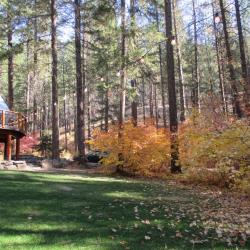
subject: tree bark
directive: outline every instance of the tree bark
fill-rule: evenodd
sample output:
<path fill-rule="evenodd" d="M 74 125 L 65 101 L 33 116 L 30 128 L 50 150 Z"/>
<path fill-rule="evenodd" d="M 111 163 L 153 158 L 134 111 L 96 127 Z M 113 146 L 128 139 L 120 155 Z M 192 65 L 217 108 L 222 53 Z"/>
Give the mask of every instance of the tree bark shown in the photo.
<path fill-rule="evenodd" d="M 65 79 L 64 75 L 65 77 L 65 71 L 64 66 L 65 68 L 65 63 L 63 59 L 62 66 L 62 74 L 63 88 L 64 92 L 63 105 L 64 121 L 63 120 L 64 128 L 65 145 L 65 150 L 68 151 L 68 142 L 67 131 L 68 133 L 67 126 L 67 106 L 66 108 L 67 101 L 66 88 Z"/>
<path fill-rule="evenodd" d="M 171 0 L 165 0 L 165 20 L 166 32 L 167 44 L 166 42 L 167 48 L 167 62 L 168 84 L 169 106 L 169 120 L 170 124 L 171 142 L 171 172 L 174 173 L 179 173 L 181 172 L 181 168 L 179 164 L 178 163 L 179 158 L 178 139 L 178 125 L 177 112 L 176 93 L 175 78 L 174 59 L 173 46 L 171 42 L 173 37 L 172 30 L 172 17 Z"/>
<path fill-rule="evenodd" d="M 142 101 L 143 115 L 143 121 L 145 125 L 146 123 L 146 116 L 145 101 L 145 83 L 143 75 L 142 77 Z"/>
<path fill-rule="evenodd" d="M 235 68 L 234 70 L 233 59 L 230 45 L 229 38 L 229 34 L 228 34 L 226 18 L 224 5 L 223 0 L 219 0 L 220 7 L 222 19 L 223 28 L 225 39 L 226 50 L 227 56 L 228 66 L 230 78 L 230 82 L 232 93 L 233 101 L 234 111 L 237 117 L 240 118 L 242 117 L 242 111 L 240 105 L 239 97 L 236 79 Z"/>
<path fill-rule="evenodd" d="M 56 4 L 56 0 L 51 0 L 51 38 L 52 60 L 52 145 L 53 143 L 52 152 L 52 159 L 56 159 L 60 158 L 59 145 L 59 120 L 58 101 L 58 93 L 57 72 L 57 39 L 56 35 L 57 29 L 56 27 L 57 23 Z"/>
<path fill-rule="evenodd" d="M 126 59 L 126 5 L 125 0 L 121 0 L 121 51 L 121 61 L 120 82 L 120 103 L 119 118 L 119 122 L 118 139 L 119 143 L 122 143 L 123 133 L 123 129 L 125 117 L 126 96 L 126 91 L 125 87 L 126 83 L 125 69 Z M 118 152 L 118 158 L 121 163 L 123 160 L 123 156 L 122 152 Z M 123 172 L 123 167 L 120 163 L 117 167 L 117 172 Z"/>
<path fill-rule="evenodd" d="M 82 71 L 81 44 L 81 21 L 80 6 L 80 2 L 79 0 L 75 0 L 75 44 L 76 66 L 76 84 L 77 106 L 77 115 L 76 113 L 77 121 L 77 140 L 78 156 L 80 161 L 83 162 L 85 161 L 85 155 L 84 132 L 84 95 Z"/>
<path fill-rule="evenodd" d="M 218 71 L 219 79 L 220 92 L 221 100 L 223 108 L 223 111 L 226 116 L 228 113 L 228 112 L 225 95 L 225 84 L 224 79 L 223 68 L 221 64 L 221 60 L 219 48 L 218 30 L 216 26 L 215 19 L 214 17 L 213 24 L 215 38 L 215 42 L 216 54 Z M 213 2 L 212 5 L 213 15 L 215 18 L 215 10 Z"/>
<path fill-rule="evenodd" d="M 38 114 L 37 109 L 37 104 L 35 96 L 33 99 L 33 116 L 32 127 L 32 131 L 34 135 L 37 130 L 37 124 L 38 126 L 37 121 Z"/>
<path fill-rule="evenodd" d="M 175 34 L 176 47 L 177 61 L 178 73 L 179 81 L 179 85 L 180 103 L 180 121 L 183 122 L 185 121 L 186 117 L 186 97 L 185 92 L 184 79 L 182 63 L 182 58 L 180 46 L 178 33 L 177 30 L 176 11 L 175 0 L 173 0 L 173 18 Z"/>
<path fill-rule="evenodd" d="M 29 66 L 30 66 L 29 63 L 29 58 L 30 50 L 29 41 L 27 41 L 26 46 L 26 66 L 27 74 L 25 94 L 26 102 L 26 114 L 28 124 L 30 120 L 30 87 L 31 81 Z"/>
<path fill-rule="evenodd" d="M 87 84 L 86 82 L 85 84 L 87 88 L 84 94 L 85 94 L 87 103 L 87 127 L 88 139 L 91 139 L 91 122 L 92 124 L 91 117 L 92 117 L 91 114 L 92 106 L 91 101 L 91 97 L 90 80 Z M 85 58 L 84 56 L 85 74 L 85 79 L 87 79 L 86 63 L 88 54 L 89 54 L 89 49 L 87 39 L 87 37 L 85 33 L 85 29 L 83 27 L 83 38 L 84 48 L 84 52 Z M 85 52 L 86 50 L 86 54 Z"/>
<path fill-rule="evenodd" d="M 158 107 L 157 92 L 157 85 L 155 82 L 154 87 L 154 100 L 155 116 L 155 125 L 158 130 L 159 127 L 159 120 Z"/>
<path fill-rule="evenodd" d="M 153 84 L 151 80 L 150 79 L 149 90 L 149 103 L 150 119 L 153 120 L 154 118 L 154 112 L 153 97 Z"/>
<path fill-rule="evenodd" d="M 43 131 L 47 129 L 46 117 L 47 117 L 46 103 L 46 99 L 44 98 L 43 97 L 42 112 L 42 119 L 41 130 Z"/>
<path fill-rule="evenodd" d="M 166 130 L 167 126 L 166 108 L 165 91 L 164 85 L 163 70 L 163 64 L 162 51 L 161 42 L 158 47 L 159 55 L 159 60 L 160 72 L 160 76 L 161 94 L 162 108 L 164 109 L 162 110 L 163 116 L 163 121 L 164 127 Z M 156 4 L 156 15 L 157 29 L 159 33 L 160 31 L 160 27 L 159 16 L 158 7 Z"/>
<path fill-rule="evenodd" d="M 138 122 L 137 107 L 138 106 L 137 103 L 137 95 L 133 100 L 131 105 L 132 117 L 132 122 L 135 127 L 137 126 Z M 131 80 L 131 86 L 136 92 L 136 84 L 137 86 L 136 80 Z"/>
<path fill-rule="evenodd" d="M 14 97 L 13 82 L 14 73 L 13 54 L 13 43 L 12 38 L 13 40 L 13 35 L 12 20 L 9 13 L 10 10 L 9 9 L 7 14 L 8 28 L 7 34 L 8 48 L 8 105 L 10 110 L 12 110 L 14 107 Z"/>
<path fill-rule="evenodd" d="M 83 156 L 85 162 L 86 158 L 86 147 L 85 143 L 86 135 L 85 136 L 86 129 L 85 124 L 85 120 L 86 108 L 85 110 L 86 104 L 85 106 L 86 93 L 87 89 L 86 88 L 86 65 L 85 50 L 86 46 L 85 39 L 85 30 L 84 23 L 80 24 L 80 30 L 82 30 L 82 48 L 81 55 L 82 55 L 81 60 L 82 66 L 81 64 L 82 70 L 82 87 L 83 91 L 82 95 L 83 109 L 82 107 L 83 119 L 83 125 L 82 129 L 83 133 L 83 147 L 84 154 Z M 79 6 L 81 2 L 81 1 L 82 0 L 79 0 Z M 80 17 L 78 18 L 81 18 L 81 14 Z M 82 29 L 81 28 L 82 25 Z"/>
<path fill-rule="evenodd" d="M 90 89 L 89 91 L 90 86 L 88 86 L 87 97 L 87 107 L 88 107 L 87 111 L 87 115 L 88 129 L 88 139 L 91 139 L 91 102 L 90 97 L 91 99 L 90 94 Z"/>
<path fill-rule="evenodd" d="M 37 87 L 37 77 L 38 69 L 37 71 L 38 65 L 38 55 L 37 50 L 38 36 L 37 17 L 35 16 L 33 25 L 34 29 L 34 44 L 33 65 L 33 69 L 31 82 L 33 86 L 32 85 L 33 91 L 33 96 L 34 100 L 33 104 L 33 113 L 37 114 L 35 116 L 36 119 L 32 121 L 35 123 L 34 126 L 35 130 L 37 130 L 38 126 L 38 118 L 37 120 L 38 115 L 37 108 L 36 98 L 35 94 L 36 95 L 35 91 Z M 36 0 L 34 2 L 34 6 L 35 12 L 36 14 L 37 8 Z M 33 132 L 35 132 L 34 130 Z M 52 73 L 53 75 L 53 72 Z"/>
<path fill-rule="evenodd" d="M 124 122 L 125 116 L 125 104 L 126 99 L 125 82 L 126 81 L 125 76 L 125 65 L 126 45 L 126 33 L 125 35 L 126 29 L 126 17 L 125 0 L 121 0 L 121 65 L 120 84 L 120 107 L 119 118 L 119 122 L 120 130 L 122 127 Z"/>
<path fill-rule="evenodd" d="M 136 43 L 135 40 L 135 33 L 136 23 L 135 0 L 130 0 L 131 24 L 132 37 L 134 44 Z M 136 127 L 138 122 L 137 119 L 137 95 L 133 100 L 131 104 L 132 118 L 132 122 L 135 127 Z M 131 86 L 136 92 L 136 87 L 137 83 L 136 79 L 132 79 L 131 82 Z"/>
<path fill-rule="evenodd" d="M 239 1 L 237 0 L 235 0 L 236 17 L 238 30 L 238 35 L 240 51 L 241 64 L 242 72 L 242 77 L 244 89 L 244 100 L 249 114 L 247 115 L 250 115 L 250 78 L 248 74 L 247 67 L 246 54 L 245 52 L 244 39 L 242 27 L 240 10 Z"/>
<path fill-rule="evenodd" d="M 199 109 L 199 84 L 198 59 L 198 39 L 197 28 L 197 24 L 196 11 L 195 0 L 192 0 L 193 10 L 193 16 L 194 34 L 194 73 L 194 82 L 193 99 L 193 107 Z"/>
<path fill-rule="evenodd" d="M 74 122 L 74 147 L 76 152 L 78 152 L 78 141 L 77 130 L 78 132 L 77 123 L 77 101 L 75 101 L 76 93 L 74 93 L 73 98 L 74 112 L 73 110 Z"/>
<path fill-rule="evenodd" d="M 109 88 L 105 89 L 105 108 L 104 106 L 105 112 L 104 110 L 105 115 L 103 116 L 105 116 L 104 120 L 105 118 L 105 131 L 108 132 L 109 126 L 109 89 L 107 89 Z M 108 83 L 108 80 L 107 81 Z"/>

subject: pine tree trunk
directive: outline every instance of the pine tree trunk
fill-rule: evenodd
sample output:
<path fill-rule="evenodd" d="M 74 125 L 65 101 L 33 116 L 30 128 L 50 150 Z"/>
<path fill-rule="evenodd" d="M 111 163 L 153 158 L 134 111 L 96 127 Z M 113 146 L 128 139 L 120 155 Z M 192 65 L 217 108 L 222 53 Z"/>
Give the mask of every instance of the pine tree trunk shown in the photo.
<path fill-rule="evenodd" d="M 84 162 L 85 160 L 85 148 L 84 139 L 85 141 L 84 134 L 84 91 L 82 71 L 81 45 L 81 21 L 80 6 L 80 2 L 79 0 L 75 0 L 75 41 L 76 69 L 76 86 L 77 92 L 76 90 L 77 100 L 77 128 L 76 132 L 77 134 L 77 141 L 78 155 L 80 162 Z"/>
<path fill-rule="evenodd" d="M 161 93 L 162 109 L 163 107 L 162 113 L 163 111 L 163 121 L 164 127 L 166 130 L 167 126 L 166 107 L 165 92 L 164 84 L 163 71 L 163 66 L 162 49 L 161 44 L 160 42 L 158 50 L 159 52 L 159 59 L 160 73 L 160 77 Z M 159 17 L 158 6 L 156 6 L 156 15 L 157 29 L 159 33 L 160 31 L 160 26 Z"/>
<path fill-rule="evenodd" d="M 167 48 L 167 62 L 168 84 L 169 106 L 169 120 L 170 124 L 171 142 L 171 172 L 174 173 L 179 173 L 181 172 L 181 168 L 179 164 L 178 163 L 179 158 L 178 139 L 178 126 L 177 111 L 176 94 L 175 77 L 174 60 L 174 56 L 172 42 L 173 35 L 172 32 L 172 17 L 171 0 L 165 0 L 165 24 L 166 28 Z"/>
<path fill-rule="evenodd" d="M 33 99 L 33 120 L 32 125 L 33 123 L 33 127 L 32 131 L 34 135 L 37 130 L 37 114 L 38 116 L 37 111 L 37 104 L 35 96 Z"/>
<path fill-rule="evenodd" d="M 73 109 L 74 123 L 74 144 L 75 152 L 78 152 L 78 138 L 77 133 L 78 129 L 77 124 L 77 101 L 75 101 L 76 93 L 74 93 L 73 97 L 74 111 Z"/>
<path fill-rule="evenodd" d="M 193 100 L 193 106 L 197 109 L 199 109 L 199 78 L 198 73 L 199 75 L 198 68 L 198 39 L 197 28 L 197 24 L 196 11 L 195 0 L 192 0 L 193 10 L 193 15 L 194 33 L 194 73 L 194 86 L 193 95 L 194 93 Z"/>
<path fill-rule="evenodd" d="M 105 92 L 102 91 L 101 96 L 101 105 L 99 106 L 103 107 L 101 109 L 101 121 L 100 126 L 101 130 L 105 130 Z"/>
<path fill-rule="evenodd" d="M 137 95 L 133 100 L 131 105 L 132 117 L 132 122 L 135 127 L 136 127 L 138 122 L 137 107 Z M 131 80 L 131 86 L 136 92 L 136 84 L 137 86 L 136 80 Z"/>
<path fill-rule="evenodd" d="M 13 40 L 12 42 L 13 37 L 13 33 L 12 22 L 11 18 L 9 14 L 9 9 L 7 15 L 8 29 L 7 33 L 8 49 L 8 105 L 11 111 L 14 107 L 14 98 L 13 81 L 14 72 L 13 55 Z"/>
<path fill-rule="evenodd" d="M 242 77 L 244 89 L 244 99 L 248 112 L 246 112 L 249 116 L 250 114 L 250 77 L 248 74 L 247 68 L 246 55 L 245 50 L 243 33 L 241 19 L 239 1 L 237 0 L 235 0 L 236 17 L 238 30 L 238 35 L 240 51 L 241 64 L 242 72 Z"/>
<path fill-rule="evenodd" d="M 150 79 L 149 90 L 149 103 L 150 119 L 153 120 L 154 118 L 154 112 L 153 97 L 153 84 L 151 80 Z"/>
<path fill-rule="evenodd" d="M 109 89 L 106 89 L 105 92 L 105 106 L 104 110 L 105 108 L 104 114 L 105 112 L 105 131 L 108 132 L 109 126 Z"/>
<path fill-rule="evenodd" d="M 34 20 L 34 47 L 33 62 L 33 66 L 32 83 L 33 87 L 32 85 L 33 90 L 35 90 L 37 88 L 37 73 L 38 61 L 37 44 L 38 37 L 37 22 L 37 17 L 35 17 Z M 37 109 L 36 95 L 35 91 L 33 93 L 34 99 L 33 104 L 33 111 L 35 115 L 34 117 L 35 119 L 33 120 L 34 126 L 33 134 L 38 128 Z M 34 2 L 35 6 L 35 14 L 36 12 L 36 1 Z M 53 75 L 53 72 L 52 73 Z"/>
<path fill-rule="evenodd" d="M 46 101 L 47 100 L 43 99 L 42 112 L 42 123 L 41 130 L 44 131 L 47 129 L 46 124 L 46 118 L 47 114 L 46 105 Z"/>
<path fill-rule="evenodd" d="M 91 139 L 91 106 L 90 95 L 90 91 L 89 87 L 91 86 L 88 86 L 87 97 L 87 108 L 88 106 L 87 113 L 88 129 L 88 139 Z"/>
<path fill-rule="evenodd" d="M 226 18 L 224 5 L 223 0 L 219 0 L 220 8 L 221 11 L 223 28 L 225 40 L 226 49 L 228 65 L 229 72 L 230 78 L 230 82 L 232 93 L 233 101 L 234 111 L 238 118 L 241 118 L 242 116 L 242 111 L 240 105 L 238 90 L 236 79 L 235 68 L 234 70 L 233 60 L 230 43 L 229 40 L 229 34 L 228 34 Z"/>
<path fill-rule="evenodd" d="M 131 35 L 134 45 L 135 43 L 135 31 L 136 23 L 135 6 L 135 0 L 130 0 L 130 4 L 131 20 L 131 25 L 132 37 Z M 136 127 L 138 122 L 137 119 L 137 103 L 136 98 L 138 97 L 135 97 L 132 102 L 131 104 L 132 118 L 132 122 L 135 127 Z M 131 82 L 131 87 L 134 88 L 135 91 L 136 89 L 137 82 L 136 79 L 132 79 Z"/>
<path fill-rule="evenodd" d="M 57 72 L 57 46 L 56 27 L 57 23 L 56 4 L 56 0 L 51 0 L 51 38 L 52 60 L 52 145 L 53 143 L 52 152 L 52 159 L 56 159 L 60 158 L 59 145 L 59 124 L 58 97 L 58 93 Z"/>
<path fill-rule="evenodd" d="M 146 123 L 146 116 L 145 101 L 145 82 L 143 76 L 142 78 L 142 101 L 143 115 L 143 121 L 145 125 Z"/>
<path fill-rule="evenodd" d="M 125 105 L 126 97 L 125 84 L 126 80 L 125 75 L 125 66 L 126 46 L 126 33 L 125 35 L 126 29 L 126 15 L 125 0 L 121 0 L 121 65 L 120 84 L 120 107 L 119 118 L 119 122 L 120 130 L 122 127 L 124 122 L 125 116 Z"/>
<path fill-rule="evenodd" d="M 88 139 L 91 139 L 91 107 L 92 109 L 91 101 L 91 97 L 90 82 L 86 83 L 85 84 L 87 88 L 86 90 L 87 107 L 87 127 Z M 87 37 L 85 33 L 85 28 L 83 31 L 84 53 L 85 51 L 87 52 L 83 54 L 85 55 L 84 59 L 85 71 L 85 79 L 87 79 L 86 62 L 88 59 L 87 57 L 89 53 L 89 49 L 87 39 Z"/>
<path fill-rule="evenodd" d="M 30 118 L 30 77 L 29 62 L 29 58 L 30 50 L 29 41 L 27 41 L 26 48 L 26 65 L 27 69 L 26 67 L 27 72 L 26 87 L 25 91 L 26 93 L 25 92 L 26 106 L 26 113 L 27 121 L 29 124 Z"/>
<path fill-rule="evenodd" d="M 64 130 L 65 146 L 65 150 L 68 151 L 68 142 L 67 131 L 68 133 L 67 128 L 67 106 L 66 108 L 67 101 L 66 88 L 65 79 L 64 75 L 65 77 L 65 73 L 64 66 L 65 68 L 65 63 L 63 60 L 62 65 L 62 77 L 64 94 L 63 105 L 64 120 L 63 122 L 64 126 Z"/>
<path fill-rule="evenodd" d="M 125 68 L 126 60 L 126 4 L 125 0 L 121 0 L 121 59 L 120 88 L 120 101 L 119 120 L 119 124 L 118 139 L 119 143 L 122 143 L 123 133 L 123 127 L 125 119 L 125 115 L 126 97 L 126 88 L 125 90 L 126 84 Z M 121 163 L 123 160 L 123 156 L 122 152 L 118 152 L 118 158 Z M 117 167 L 117 172 L 123 172 L 123 167 L 120 163 Z"/>
<path fill-rule="evenodd" d="M 85 104 L 86 88 L 86 66 L 85 49 L 86 45 L 85 40 L 85 28 L 82 24 L 82 45 L 81 60 L 82 66 L 81 64 L 82 70 L 82 87 L 83 91 L 82 98 L 83 106 L 82 110 L 83 114 L 83 125 L 82 129 L 83 133 L 83 142 L 84 160 L 86 157 L 86 149 L 85 140 L 86 136 L 85 134 L 86 130 L 85 123 L 85 115 L 86 111 L 85 109 L 86 105 Z M 79 3 L 81 2 L 80 0 Z M 80 17 L 81 19 L 81 16 Z M 81 26 L 81 23 L 80 24 Z"/>
<path fill-rule="evenodd" d="M 219 48 L 218 30 L 216 26 L 215 19 L 214 17 L 213 25 L 215 38 L 215 43 L 216 53 L 217 63 L 219 78 L 220 93 L 222 105 L 223 107 L 223 112 L 227 117 L 228 112 L 227 107 L 225 95 L 225 84 L 224 79 L 223 68 L 221 64 L 221 60 Z M 212 3 L 213 16 L 215 17 L 214 4 Z"/>
<path fill-rule="evenodd" d="M 176 13 L 175 0 L 173 0 L 173 18 L 175 34 L 176 47 L 177 61 L 178 73 L 179 81 L 179 85 L 180 103 L 180 120 L 181 122 L 185 121 L 186 117 L 186 97 L 184 83 L 184 79 L 182 63 L 182 57 L 180 47 L 179 38 L 177 30 Z"/>
<path fill-rule="evenodd" d="M 50 100 L 48 100 L 48 105 L 47 103 L 48 106 L 46 108 L 46 126 L 45 124 L 46 129 L 49 129 L 50 125 L 50 119 L 51 121 L 50 116 L 50 109 L 51 107 Z"/>
<path fill-rule="evenodd" d="M 159 122 L 158 107 L 157 92 L 157 86 L 155 82 L 154 87 L 154 99 L 155 115 L 155 123 L 157 130 L 159 127 Z"/>

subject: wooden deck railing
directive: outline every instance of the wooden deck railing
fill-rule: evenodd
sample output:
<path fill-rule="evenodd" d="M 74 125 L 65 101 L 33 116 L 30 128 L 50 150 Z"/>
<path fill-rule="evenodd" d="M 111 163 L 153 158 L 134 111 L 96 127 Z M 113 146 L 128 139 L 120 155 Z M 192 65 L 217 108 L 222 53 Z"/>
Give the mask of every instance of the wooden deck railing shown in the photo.
<path fill-rule="evenodd" d="M 0 110 L 0 128 L 12 130 L 19 131 L 24 134 L 26 134 L 27 128 L 27 122 L 25 116 L 24 116 L 20 113 L 9 111 Z"/>

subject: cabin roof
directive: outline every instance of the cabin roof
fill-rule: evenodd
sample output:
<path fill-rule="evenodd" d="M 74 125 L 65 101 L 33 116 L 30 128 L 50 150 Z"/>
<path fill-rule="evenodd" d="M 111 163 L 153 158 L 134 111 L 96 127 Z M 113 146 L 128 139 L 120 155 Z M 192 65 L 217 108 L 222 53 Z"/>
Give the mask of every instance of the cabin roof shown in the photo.
<path fill-rule="evenodd" d="M 9 111 L 9 107 L 8 106 L 2 97 L 1 95 L 0 98 L 0 110 Z"/>

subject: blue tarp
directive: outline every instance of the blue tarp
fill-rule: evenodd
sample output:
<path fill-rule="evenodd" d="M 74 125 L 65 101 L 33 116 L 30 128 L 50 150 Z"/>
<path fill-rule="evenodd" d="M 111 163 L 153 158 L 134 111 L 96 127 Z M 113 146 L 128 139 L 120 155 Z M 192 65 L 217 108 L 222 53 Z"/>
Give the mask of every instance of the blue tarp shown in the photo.
<path fill-rule="evenodd" d="M 5 102 L 3 98 L 0 96 L 0 110 L 8 111 L 9 110 L 8 106 Z"/>

